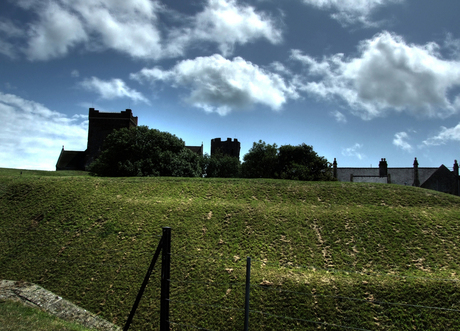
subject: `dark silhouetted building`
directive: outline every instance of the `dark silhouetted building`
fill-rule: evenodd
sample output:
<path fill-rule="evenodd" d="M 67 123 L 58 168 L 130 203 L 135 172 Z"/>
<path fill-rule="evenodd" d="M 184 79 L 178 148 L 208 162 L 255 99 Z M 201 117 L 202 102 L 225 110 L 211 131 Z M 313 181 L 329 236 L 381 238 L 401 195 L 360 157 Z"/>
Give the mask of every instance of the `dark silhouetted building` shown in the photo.
<path fill-rule="evenodd" d="M 221 153 L 221 154 L 239 158 L 240 154 L 240 142 L 235 138 L 233 141 L 231 138 L 227 138 L 227 140 L 222 142 L 221 138 L 216 138 L 211 140 L 211 156 L 214 155 Z"/>

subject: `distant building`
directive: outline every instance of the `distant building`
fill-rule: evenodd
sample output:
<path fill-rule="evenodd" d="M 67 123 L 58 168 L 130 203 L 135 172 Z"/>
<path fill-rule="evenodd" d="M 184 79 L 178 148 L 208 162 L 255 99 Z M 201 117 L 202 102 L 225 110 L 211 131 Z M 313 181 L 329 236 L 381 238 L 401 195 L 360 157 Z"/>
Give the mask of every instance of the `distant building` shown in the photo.
<path fill-rule="evenodd" d="M 56 165 L 56 170 L 86 170 L 89 165 L 97 158 L 101 150 L 104 139 L 112 132 L 117 129 L 126 128 L 135 128 L 138 124 L 138 118 L 132 116 L 132 109 L 127 109 L 118 113 L 102 113 L 93 108 L 89 108 L 89 123 L 87 149 L 84 151 L 66 151 L 63 146 Z"/>
<path fill-rule="evenodd" d="M 56 165 L 56 170 L 86 170 L 89 166 L 99 155 L 101 151 L 103 143 L 106 137 L 115 130 L 123 128 L 135 128 L 138 124 L 138 117 L 134 117 L 131 109 L 127 109 L 119 113 L 105 112 L 101 112 L 93 108 L 89 108 L 89 123 L 87 149 L 84 151 L 75 151 L 65 150 L 63 146 Z M 203 155 L 203 145 L 199 146 L 185 146 L 199 155 Z"/>
<path fill-rule="evenodd" d="M 220 153 L 226 155 L 239 158 L 240 156 L 240 142 L 235 138 L 233 141 L 231 138 L 227 138 L 227 140 L 222 142 L 221 138 L 216 138 L 211 140 L 211 156 L 215 155 Z"/>
<path fill-rule="evenodd" d="M 200 146 L 184 146 L 193 152 L 201 156 L 203 156 L 203 144 Z"/>
<path fill-rule="evenodd" d="M 407 185 L 425 188 L 451 194 L 460 195 L 459 188 L 459 166 L 456 159 L 453 166 L 453 171 L 450 171 L 446 166 L 442 165 L 438 168 L 434 167 L 419 167 L 416 157 L 412 167 L 402 168 L 389 168 L 386 159 L 382 157 L 378 168 L 344 168 L 338 167 L 336 159 L 334 159 L 333 166 L 333 172 L 334 176 L 338 181 L 345 182 L 389 183 L 403 185 Z"/>

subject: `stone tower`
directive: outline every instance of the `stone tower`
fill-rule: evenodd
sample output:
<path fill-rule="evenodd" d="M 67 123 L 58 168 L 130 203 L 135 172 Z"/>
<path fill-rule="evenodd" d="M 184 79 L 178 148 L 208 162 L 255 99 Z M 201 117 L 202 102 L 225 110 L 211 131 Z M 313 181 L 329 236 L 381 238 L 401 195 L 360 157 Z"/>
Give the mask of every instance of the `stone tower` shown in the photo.
<path fill-rule="evenodd" d="M 115 130 L 123 128 L 133 128 L 138 126 L 138 117 L 133 117 L 131 108 L 119 113 L 99 112 L 100 111 L 93 108 L 89 108 L 89 118 L 88 141 L 86 153 L 86 158 L 85 167 L 89 166 L 94 159 L 99 155 L 104 139 Z"/>
<path fill-rule="evenodd" d="M 221 138 L 216 138 L 211 140 L 211 156 L 220 153 L 230 156 L 239 158 L 240 154 L 240 142 L 235 138 L 232 142 L 232 139 L 228 137 L 226 141 L 222 141 Z"/>

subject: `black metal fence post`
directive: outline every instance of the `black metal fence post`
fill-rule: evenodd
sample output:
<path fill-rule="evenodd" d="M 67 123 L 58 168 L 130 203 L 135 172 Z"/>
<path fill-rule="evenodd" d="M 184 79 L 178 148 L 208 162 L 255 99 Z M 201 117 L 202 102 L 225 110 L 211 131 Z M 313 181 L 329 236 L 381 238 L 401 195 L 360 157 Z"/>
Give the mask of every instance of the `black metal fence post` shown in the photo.
<path fill-rule="evenodd" d="M 170 281 L 170 277 L 171 237 L 171 227 L 163 227 L 163 244 L 162 261 L 161 284 L 161 295 L 160 318 L 160 331 L 169 331 L 169 301 Z"/>
<path fill-rule="evenodd" d="M 250 283 L 251 263 L 251 258 L 247 256 L 246 271 L 246 284 L 245 305 L 245 314 L 244 327 L 244 331 L 248 331 L 249 323 L 249 312 L 250 292 Z"/>
<path fill-rule="evenodd" d="M 161 250 L 164 245 L 163 246 L 164 241 L 164 237 L 162 236 L 158 245 L 147 272 L 144 278 L 144 280 L 139 291 L 134 304 L 131 311 L 126 323 L 123 329 L 123 331 L 127 331 L 128 330 L 133 318 L 141 299 L 150 277 Z"/>

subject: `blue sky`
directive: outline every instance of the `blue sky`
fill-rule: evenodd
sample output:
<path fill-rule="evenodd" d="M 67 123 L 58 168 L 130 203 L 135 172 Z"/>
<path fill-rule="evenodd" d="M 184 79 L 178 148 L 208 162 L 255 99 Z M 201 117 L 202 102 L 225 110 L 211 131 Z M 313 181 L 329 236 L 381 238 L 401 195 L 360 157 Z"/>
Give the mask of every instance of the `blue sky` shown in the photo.
<path fill-rule="evenodd" d="M 5 0 L 0 5 L 0 167 L 54 170 L 62 145 L 67 150 L 82 150 L 86 149 L 88 108 L 93 107 L 102 111 L 118 112 L 130 107 L 139 119 L 139 124 L 170 132 L 183 139 L 187 145 L 204 145 L 205 152 L 210 152 L 210 140 L 214 138 L 237 138 L 241 143 L 241 157 L 259 140 L 278 145 L 306 143 L 331 162 L 336 158 L 339 166 L 376 167 L 381 158 L 386 158 L 390 167 L 411 167 L 415 156 L 421 167 L 437 167 L 444 163 L 449 169 L 460 154 L 460 2 L 456 0 L 181 0 Z"/>

